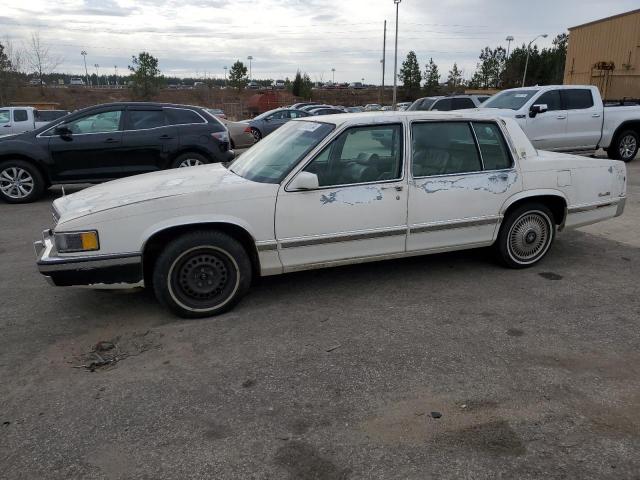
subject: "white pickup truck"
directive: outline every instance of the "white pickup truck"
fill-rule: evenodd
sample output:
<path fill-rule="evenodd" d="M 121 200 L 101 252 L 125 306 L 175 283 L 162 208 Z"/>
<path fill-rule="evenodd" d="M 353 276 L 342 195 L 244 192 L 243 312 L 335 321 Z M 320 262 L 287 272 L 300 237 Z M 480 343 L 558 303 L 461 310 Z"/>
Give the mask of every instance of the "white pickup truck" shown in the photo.
<path fill-rule="evenodd" d="M 533 86 L 506 90 L 494 96 L 482 104 L 481 109 L 499 110 L 494 113 L 504 117 L 515 118 L 535 147 L 542 150 L 563 151 L 590 151 L 602 148 L 607 151 L 609 158 L 627 161 L 633 160 L 637 154 L 640 143 L 640 105 L 604 105 L 597 86 L 562 85 L 560 86 Z"/>
<path fill-rule="evenodd" d="M 0 107 L 0 136 L 17 134 L 37 129 L 69 113 L 63 110 L 46 110 L 40 111 L 32 107 Z"/>

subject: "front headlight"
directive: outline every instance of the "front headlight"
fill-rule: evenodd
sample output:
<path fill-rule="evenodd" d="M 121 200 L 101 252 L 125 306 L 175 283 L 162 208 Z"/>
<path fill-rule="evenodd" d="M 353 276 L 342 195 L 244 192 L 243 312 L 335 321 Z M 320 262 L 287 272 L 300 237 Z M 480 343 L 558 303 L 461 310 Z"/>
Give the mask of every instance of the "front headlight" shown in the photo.
<path fill-rule="evenodd" d="M 97 231 L 80 231 L 82 232 L 54 233 L 54 239 L 57 252 L 62 253 L 68 253 L 99 250 L 99 239 Z"/>

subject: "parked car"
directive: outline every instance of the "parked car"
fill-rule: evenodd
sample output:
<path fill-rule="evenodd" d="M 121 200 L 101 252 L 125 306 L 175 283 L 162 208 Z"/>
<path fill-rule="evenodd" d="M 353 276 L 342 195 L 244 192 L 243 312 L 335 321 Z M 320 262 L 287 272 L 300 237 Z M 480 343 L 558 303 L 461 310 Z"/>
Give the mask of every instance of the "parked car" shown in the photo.
<path fill-rule="evenodd" d="M 382 106 L 380 110 L 381 111 L 392 111 L 393 109 L 393 107 L 389 105 L 390 106 Z"/>
<path fill-rule="evenodd" d="M 301 102 L 292 105 L 289 107 L 287 108 L 294 109 L 299 109 L 306 106 L 311 105 L 321 105 L 317 102 Z"/>
<path fill-rule="evenodd" d="M 401 103 L 397 103 L 397 107 L 398 111 L 404 111 L 413 103 L 411 102 L 399 102 Z"/>
<path fill-rule="evenodd" d="M 84 86 L 85 83 L 83 79 L 79 77 L 71 77 L 70 80 L 69 85 L 74 86 Z"/>
<path fill-rule="evenodd" d="M 310 114 L 315 116 L 322 115 L 328 115 L 345 113 L 345 111 L 341 109 L 332 107 L 330 108 L 322 108 L 314 109 L 309 112 Z"/>
<path fill-rule="evenodd" d="M 227 117 L 223 110 L 221 109 L 207 108 L 206 110 L 210 113 L 218 118 L 222 119 L 226 119 Z"/>
<path fill-rule="evenodd" d="M 559 151 L 590 151 L 600 148 L 606 149 L 609 158 L 631 161 L 636 157 L 640 143 L 640 105 L 626 105 L 604 106 L 598 88 L 594 86 L 562 85 L 559 86 L 529 87 L 506 90 L 494 96 L 481 105 L 481 109 L 490 109 L 499 115 L 515 118 L 536 148 Z"/>
<path fill-rule="evenodd" d="M 360 113 L 364 111 L 364 109 L 363 107 L 355 106 L 353 107 L 346 107 L 346 112 L 349 113 Z"/>
<path fill-rule="evenodd" d="M 2 107 L 0 110 L 0 136 L 11 135 L 25 132 L 37 129 L 47 124 L 51 121 L 46 119 L 48 115 L 47 113 L 43 119 L 40 115 L 39 111 L 32 107 Z M 55 110 L 53 112 L 65 112 Z"/>
<path fill-rule="evenodd" d="M 42 81 L 38 78 L 33 78 L 29 80 L 28 84 L 31 86 L 39 86 L 41 85 L 46 86 L 46 82 L 44 80 Z"/>
<path fill-rule="evenodd" d="M 250 148 L 256 141 L 249 124 L 245 122 L 235 122 L 224 119 L 221 119 L 222 123 L 227 127 L 230 138 L 230 144 L 232 149 L 243 149 Z"/>
<path fill-rule="evenodd" d="M 406 110 L 413 111 L 449 111 L 473 108 L 477 108 L 486 100 L 487 96 L 471 95 L 456 95 L 446 97 L 442 96 L 430 97 L 425 97 L 417 100 L 410 105 Z"/>
<path fill-rule="evenodd" d="M 320 103 L 314 103 L 316 104 L 312 104 L 301 107 L 300 108 L 299 110 L 308 112 L 311 110 L 319 108 L 330 108 L 333 106 L 329 105 Z"/>
<path fill-rule="evenodd" d="M 368 112 L 371 111 L 380 111 L 382 108 L 383 107 L 379 104 L 368 104 L 364 106 L 364 111 Z"/>
<path fill-rule="evenodd" d="M 536 151 L 515 121 L 490 114 L 468 113 L 401 112 L 393 114 L 356 114 L 294 120 L 240 156 L 230 166 L 210 165 L 179 171 L 158 172 L 97 186 L 60 198 L 53 203 L 54 224 L 36 244 L 38 270 L 56 285 L 145 286 L 153 288 L 158 301 L 183 318 L 210 316 L 231 309 L 249 289 L 253 275 L 266 276 L 301 270 L 492 245 L 503 264 L 514 269 L 536 265 L 548 252 L 558 231 L 602 221 L 622 214 L 626 199 L 626 169 L 623 162 Z M 373 135 L 381 132 L 393 140 L 385 147 Z"/>
<path fill-rule="evenodd" d="M 233 159 L 226 128 L 220 121 L 199 107 L 168 104 L 127 102 L 100 105 L 83 109 L 36 130 L 0 139 L 0 198 L 11 203 L 24 203 L 34 201 L 52 184 L 97 183 L 121 177 L 176 167 L 183 167 L 215 162 L 226 162 Z"/>
<path fill-rule="evenodd" d="M 250 125 L 251 130 L 256 142 L 273 132 L 289 121 L 293 119 L 305 117 L 310 115 L 310 113 L 300 110 L 281 108 L 277 109 L 271 110 L 246 121 L 244 121 Z"/>
<path fill-rule="evenodd" d="M 349 88 L 356 90 L 363 89 L 367 88 L 361 83 L 363 82 L 354 82 L 350 84 L 349 83 Z"/>
<path fill-rule="evenodd" d="M 259 90 L 261 85 L 254 81 L 252 81 L 248 83 L 247 88 L 247 89 L 252 90 Z"/>
<path fill-rule="evenodd" d="M 285 89 L 286 85 L 286 82 L 283 80 L 275 80 L 277 81 L 273 82 L 272 88 L 275 89 Z"/>

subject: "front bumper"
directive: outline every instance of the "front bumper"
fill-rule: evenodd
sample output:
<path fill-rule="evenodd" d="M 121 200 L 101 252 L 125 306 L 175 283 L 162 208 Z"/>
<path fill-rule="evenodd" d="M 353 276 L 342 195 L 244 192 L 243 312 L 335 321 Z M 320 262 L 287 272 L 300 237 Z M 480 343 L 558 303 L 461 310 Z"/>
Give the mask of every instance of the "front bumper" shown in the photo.
<path fill-rule="evenodd" d="M 42 240 L 34 242 L 38 268 L 51 284 L 58 286 L 86 286 L 90 285 L 97 286 L 103 285 L 128 287 L 141 284 L 143 279 L 142 256 L 138 253 L 132 253 L 109 255 L 94 255 L 67 257 L 61 257 L 56 253 L 51 230 L 44 230 Z"/>

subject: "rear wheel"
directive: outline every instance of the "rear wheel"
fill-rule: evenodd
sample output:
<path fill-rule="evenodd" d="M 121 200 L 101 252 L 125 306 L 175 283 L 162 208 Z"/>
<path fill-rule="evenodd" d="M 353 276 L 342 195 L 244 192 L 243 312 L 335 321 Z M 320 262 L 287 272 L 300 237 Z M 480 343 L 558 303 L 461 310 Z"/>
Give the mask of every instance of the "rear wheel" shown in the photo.
<path fill-rule="evenodd" d="M 496 244 L 496 248 L 499 258 L 504 265 L 511 268 L 527 268 L 539 262 L 547 253 L 555 237 L 556 228 L 553 214 L 545 205 L 537 203 L 528 203 L 517 208 L 508 215 L 501 227 Z"/>
<path fill-rule="evenodd" d="M 636 157 L 640 144 L 640 137 L 638 133 L 632 130 L 627 130 L 619 134 L 607 151 L 609 158 L 630 162 Z"/>
<path fill-rule="evenodd" d="M 153 279 L 154 290 L 158 300 L 176 314 L 184 318 L 196 318 L 216 315 L 229 310 L 246 294 L 251 282 L 252 271 L 250 259 L 241 244 L 231 237 L 221 232 L 213 231 L 195 231 L 181 236 L 169 243 L 159 257 L 154 270 Z"/>
<path fill-rule="evenodd" d="M 262 135 L 260 131 L 256 128 L 252 127 L 251 130 L 251 132 L 254 138 L 255 142 L 257 142 L 261 140 L 262 139 Z"/>
<path fill-rule="evenodd" d="M 21 160 L 11 160 L 0 163 L 0 198 L 9 203 L 27 203 L 32 202 L 41 197 L 46 187 L 46 183 L 41 173 L 35 166 L 28 162 Z"/>
<path fill-rule="evenodd" d="M 172 164 L 172 168 L 182 168 L 195 166 L 202 165 L 209 163 L 209 162 L 205 156 L 201 154 L 193 152 L 187 152 L 177 157 Z"/>

